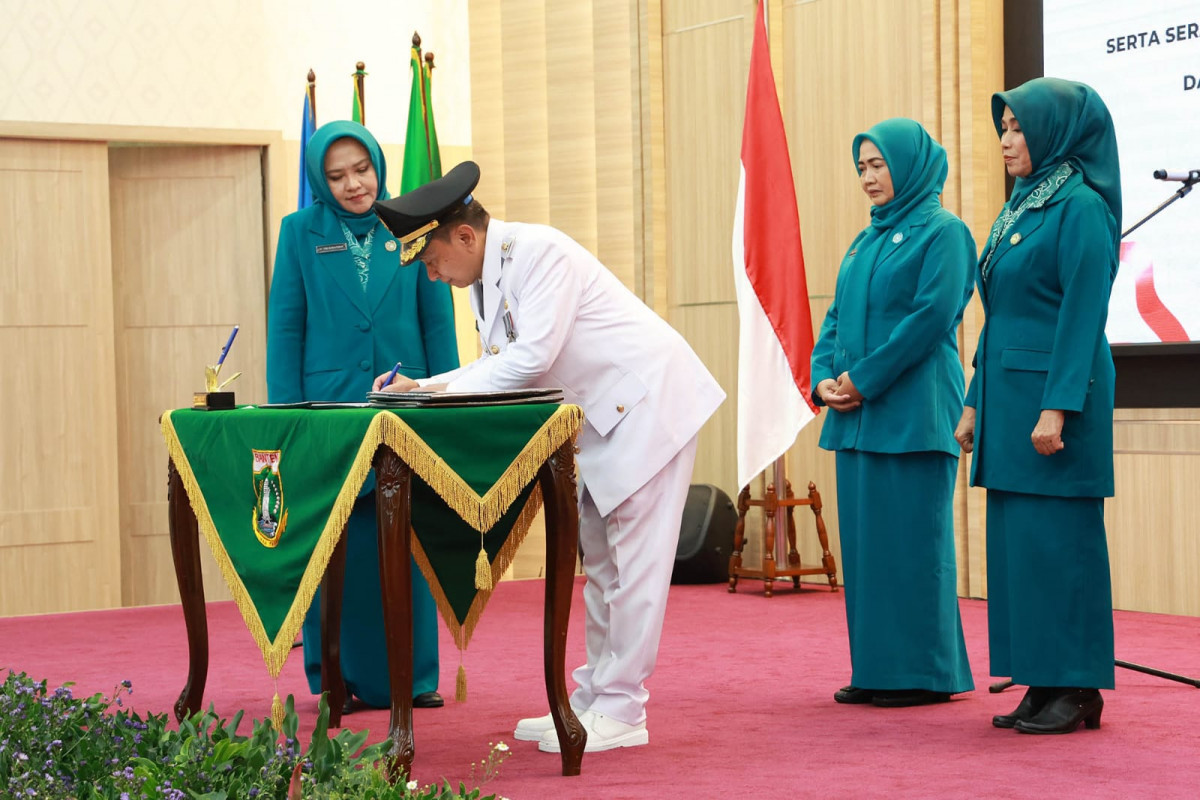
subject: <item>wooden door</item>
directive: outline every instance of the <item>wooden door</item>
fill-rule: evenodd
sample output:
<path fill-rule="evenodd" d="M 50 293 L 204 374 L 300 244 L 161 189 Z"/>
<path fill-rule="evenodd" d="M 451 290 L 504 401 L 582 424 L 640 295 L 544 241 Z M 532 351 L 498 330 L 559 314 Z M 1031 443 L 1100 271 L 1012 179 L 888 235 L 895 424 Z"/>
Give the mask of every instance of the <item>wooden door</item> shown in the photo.
<path fill-rule="evenodd" d="M 260 148 L 252 147 L 113 146 L 109 155 L 116 349 L 117 411 L 121 486 L 120 490 L 122 603 L 132 605 L 179 602 L 167 530 L 166 456 L 157 420 L 164 410 L 190 405 L 192 392 L 204 390 L 204 366 L 214 364 L 234 324 L 241 327 L 221 374 L 244 373 L 232 386 L 239 404 L 265 401 L 265 266 L 263 186 Z M 226 599 L 230 596 L 206 547 L 202 547 L 207 599 Z"/>
<path fill-rule="evenodd" d="M 118 606 L 121 602 L 117 492 L 117 452 L 106 145 L 101 143 L 0 139 L 0 427 L 0 616 Z"/>

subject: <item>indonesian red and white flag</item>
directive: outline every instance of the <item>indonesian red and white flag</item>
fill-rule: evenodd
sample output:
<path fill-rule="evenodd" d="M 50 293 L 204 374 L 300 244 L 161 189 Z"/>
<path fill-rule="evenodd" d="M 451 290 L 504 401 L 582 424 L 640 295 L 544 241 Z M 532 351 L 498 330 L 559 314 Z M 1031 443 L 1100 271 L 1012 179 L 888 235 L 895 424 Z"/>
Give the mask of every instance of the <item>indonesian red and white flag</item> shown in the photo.
<path fill-rule="evenodd" d="M 811 359 L 813 336 L 795 192 L 784 126 L 772 73 L 764 15 L 764 3 L 760 0 L 751 55 L 741 155 L 741 171 L 732 238 L 735 281 L 740 318 L 737 452 L 739 488 L 744 486 L 786 452 L 804 425 L 816 417 L 818 410 L 811 400 Z"/>

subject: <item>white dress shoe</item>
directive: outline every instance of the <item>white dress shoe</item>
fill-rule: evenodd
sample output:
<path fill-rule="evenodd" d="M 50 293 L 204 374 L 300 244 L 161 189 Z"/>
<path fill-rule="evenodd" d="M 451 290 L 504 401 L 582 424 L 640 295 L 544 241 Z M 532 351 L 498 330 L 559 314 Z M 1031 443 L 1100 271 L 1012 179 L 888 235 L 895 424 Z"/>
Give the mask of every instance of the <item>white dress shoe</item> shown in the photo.
<path fill-rule="evenodd" d="M 554 722 L 551 713 L 540 717 L 519 719 L 514 732 L 514 739 L 524 741 L 540 741 L 546 732 L 555 732 Z M 578 717 L 584 711 L 571 706 Z"/>
<path fill-rule="evenodd" d="M 627 724 L 594 711 L 589 710 L 578 716 L 587 734 L 585 753 L 605 751 L 621 747 L 630 747 L 648 744 L 649 738 L 645 722 L 634 725 Z M 561 752 L 556 730 L 551 726 L 538 743 L 539 751 L 555 753 Z"/>
<path fill-rule="evenodd" d="M 525 741 L 540 741 L 546 732 L 555 730 L 553 719 L 551 713 L 540 717 L 524 718 L 519 720 L 514 732 L 514 739 Z"/>

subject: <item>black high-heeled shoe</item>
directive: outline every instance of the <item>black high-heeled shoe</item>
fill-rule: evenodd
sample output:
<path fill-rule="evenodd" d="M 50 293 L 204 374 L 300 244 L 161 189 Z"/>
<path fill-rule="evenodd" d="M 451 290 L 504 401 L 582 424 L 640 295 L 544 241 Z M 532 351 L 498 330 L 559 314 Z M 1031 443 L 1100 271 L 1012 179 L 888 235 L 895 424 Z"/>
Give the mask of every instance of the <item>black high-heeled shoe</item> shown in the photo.
<path fill-rule="evenodd" d="M 834 700 L 839 703 L 844 704 L 869 704 L 872 700 L 874 694 L 873 690 L 860 688 L 850 685 L 837 690 L 834 695 Z"/>
<path fill-rule="evenodd" d="M 1014 711 L 1009 714 L 992 716 L 992 725 L 998 728 L 1012 729 L 1018 721 L 1030 721 L 1042 709 L 1053 694 L 1053 689 L 1048 687 L 1035 687 L 1031 686 L 1027 690 L 1023 698 Z"/>
<path fill-rule="evenodd" d="M 1061 734 L 1074 732 L 1082 721 L 1088 729 L 1099 729 L 1104 700 L 1097 689 L 1081 688 L 1071 688 L 1055 694 L 1031 720 L 1018 720 L 1014 726 L 1018 732 L 1034 734 Z"/>

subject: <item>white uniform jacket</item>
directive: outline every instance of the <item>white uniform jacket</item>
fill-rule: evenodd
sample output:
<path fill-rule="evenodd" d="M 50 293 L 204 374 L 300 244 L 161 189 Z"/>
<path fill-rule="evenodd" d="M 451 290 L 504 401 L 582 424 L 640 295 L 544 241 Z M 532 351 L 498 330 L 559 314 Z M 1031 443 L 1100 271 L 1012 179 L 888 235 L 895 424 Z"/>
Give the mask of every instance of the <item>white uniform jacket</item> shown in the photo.
<path fill-rule="evenodd" d="M 726 395 L 681 335 L 645 305 L 587 250 L 565 234 L 549 226 L 492 221 L 488 225 L 481 282 L 472 286 L 471 300 L 483 346 L 483 357 L 454 371 L 422 380 L 422 384 L 448 382 L 447 391 L 482 391 L 538 387 L 562 387 L 565 401 L 582 406 L 587 420 L 577 440 L 580 474 L 599 512 L 605 516 L 658 473 L 687 444 L 724 399 Z"/>

